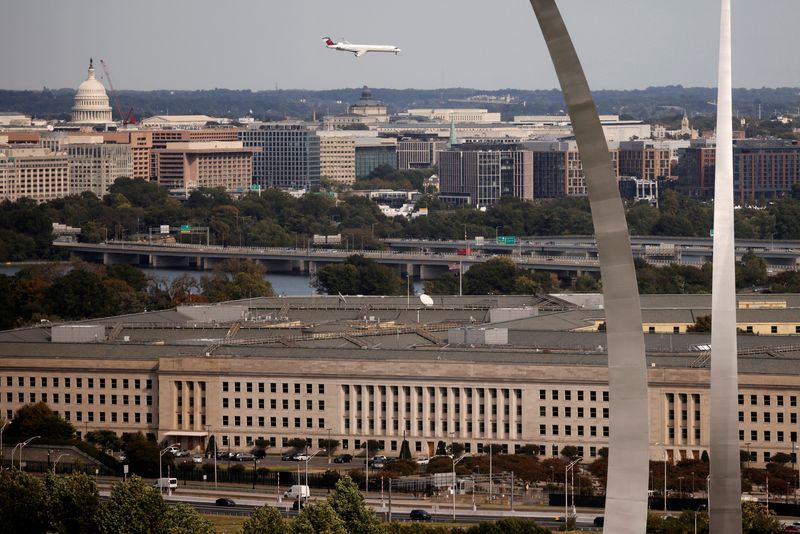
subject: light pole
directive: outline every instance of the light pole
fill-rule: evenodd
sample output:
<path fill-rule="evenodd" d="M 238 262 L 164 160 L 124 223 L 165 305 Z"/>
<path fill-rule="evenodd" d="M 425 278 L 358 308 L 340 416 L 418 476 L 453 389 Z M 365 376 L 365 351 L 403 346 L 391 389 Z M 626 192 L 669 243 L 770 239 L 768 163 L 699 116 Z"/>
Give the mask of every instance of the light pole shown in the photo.
<path fill-rule="evenodd" d="M 493 446 L 490 442 L 489 447 L 489 502 L 491 503 L 493 496 L 492 486 L 493 480 L 492 481 L 493 476 L 492 453 Z"/>
<path fill-rule="evenodd" d="M 0 468 L 2 468 L 3 464 L 4 457 L 3 434 L 4 430 L 8 424 L 10 422 L 6 420 L 0 429 Z"/>
<path fill-rule="evenodd" d="M 70 453 L 61 453 L 56 459 L 53 465 L 53 473 L 55 476 L 56 472 L 56 468 L 58 463 L 62 457 L 66 456 L 70 456 Z"/>
<path fill-rule="evenodd" d="M 308 464 L 311 459 L 319 453 L 323 449 L 319 449 L 305 460 L 305 484 L 307 487 L 308 483 Z"/>
<path fill-rule="evenodd" d="M 572 469 L 582 460 L 582 457 L 578 457 L 567 465 L 565 468 L 565 493 L 564 491 L 565 499 L 565 515 L 564 517 L 565 529 L 566 531 L 569 511 L 569 497 L 568 499 L 569 491 L 569 474 Z M 573 495 L 573 507 L 574 505 L 574 493 Z"/>
<path fill-rule="evenodd" d="M 328 463 L 330 466 L 331 462 L 331 436 L 332 428 L 327 428 L 328 437 L 328 441 L 327 442 L 326 447 L 328 454 Z M 373 225 L 374 227 L 374 222 Z"/>
<path fill-rule="evenodd" d="M 468 454 L 462 454 L 457 460 L 453 456 L 452 469 L 452 479 L 453 487 L 452 485 L 453 493 L 452 510 L 452 514 L 453 522 L 455 522 L 456 514 L 456 496 L 457 482 L 455 469 L 455 465 L 464 459 Z M 451 454 L 452 452 L 452 444 L 451 446 Z M 473 497 L 474 499 L 474 492 Z"/>
<path fill-rule="evenodd" d="M 163 485 L 162 474 L 163 476 L 162 467 L 162 459 L 163 455 L 170 451 L 173 445 L 168 445 L 167 447 L 160 451 L 159 456 L 159 479 L 158 484 L 160 493 L 163 493 Z M 171 490 L 167 493 L 171 495 Z M 169 481 L 167 485 L 169 489 Z"/>
<path fill-rule="evenodd" d="M 19 462 L 19 469 L 21 472 L 22 468 L 22 449 L 35 439 L 38 439 L 42 437 L 40 436 L 35 436 L 28 439 L 23 443 L 20 445 Z"/>
<path fill-rule="evenodd" d="M 366 439 L 364 444 L 365 450 L 365 500 L 368 495 L 368 470 L 369 448 L 369 443 Z"/>

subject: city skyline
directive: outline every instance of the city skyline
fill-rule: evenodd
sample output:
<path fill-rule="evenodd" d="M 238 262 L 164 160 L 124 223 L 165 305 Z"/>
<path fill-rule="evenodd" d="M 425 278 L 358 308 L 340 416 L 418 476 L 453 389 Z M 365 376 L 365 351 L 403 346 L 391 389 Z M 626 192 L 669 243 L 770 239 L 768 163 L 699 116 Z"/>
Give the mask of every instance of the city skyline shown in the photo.
<path fill-rule="evenodd" d="M 535 21 L 526 2 L 489 8 L 476 2 L 443 1 L 430 5 L 415 0 L 388 14 L 361 0 L 351 0 L 344 5 L 319 2 L 271 5 L 242 0 L 230 6 L 207 1 L 188 3 L 181 0 L 158 6 L 150 0 L 134 5 L 109 5 L 92 0 L 75 3 L 47 5 L 42 1 L 12 5 L 0 22 L 0 47 L 6 74 L 2 89 L 30 89 L 76 87 L 90 57 L 107 59 L 116 88 L 123 90 L 228 88 L 260 90 L 277 88 L 316 89 L 362 86 L 430 89 L 457 86 L 481 89 L 552 89 L 558 85 Z M 680 0 L 667 4 L 601 0 L 591 3 L 562 1 L 561 6 L 592 86 L 597 89 L 631 89 L 662 85 L 714 86 L 717 6 Z M 792 37 L 792 23 L 800 12 L 800 6 L 790 0 L 776 0 L 767 4 L 743 0 L 734 5 L 733 80 L 734 87 L 800 86 L 800 72 L 786 67 L 784 59 L 800 49 Z M 329 34 L 337 40 L 396 44 L 404 50 L 400 55 L 357 58 L 327 51 L 321 38 Z M 533 50 L 531 62 L 519 63 L 519 50 Z M 592 27 L 604 28 L 599 37 Z"/>

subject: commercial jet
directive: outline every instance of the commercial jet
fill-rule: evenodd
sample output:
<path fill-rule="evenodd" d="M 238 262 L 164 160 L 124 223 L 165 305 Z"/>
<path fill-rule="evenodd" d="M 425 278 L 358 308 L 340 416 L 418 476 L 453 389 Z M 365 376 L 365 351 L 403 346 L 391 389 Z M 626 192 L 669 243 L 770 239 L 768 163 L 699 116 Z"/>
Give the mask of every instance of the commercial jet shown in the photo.
<path fill-rule="evenodd" d="M 396 54 L 401 53 L 401 49 L 392 45 L 381 45 L 359 44 L 355 44 L 344 41 L 334 43 L 330 37 L 324 37 L 325 43 L 327 48 L 335 50 L 351 52 L 357 57 L 359 57 L 369 52 L 388 52 Z"/>

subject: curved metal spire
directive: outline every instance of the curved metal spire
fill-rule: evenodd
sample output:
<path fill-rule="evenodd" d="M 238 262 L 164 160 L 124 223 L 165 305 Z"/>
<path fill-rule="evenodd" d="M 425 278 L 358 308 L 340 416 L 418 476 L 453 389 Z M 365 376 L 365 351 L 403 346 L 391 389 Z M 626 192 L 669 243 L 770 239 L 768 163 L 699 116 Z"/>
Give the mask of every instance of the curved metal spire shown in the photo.
<path fill-rule="evenodd" d="M 721 0 L 719 63 L 717 107 L 713 254 L 712 309 L 710 468 L 710 528 L 712 534 L 742 533 L 741 512 L 741 481 L 737 414 L 738 376 L 736 320 L 733 178 L 731 61 L 731 33 L 730 0 Z"/>
<path fill-rule="evenodd" d="M 607 327 L 609 389 L 610 393 L 610 418 L 609 458 L 604 531 L 616 534 L 640 534 L 646 531 L 649 460 L 647 374 L 640 302 L 627 225 L 617 183 L 613 173 L 607 144 L 591 94 L 578 57 L 559 11 L 554 0 L 530 0 L 547 44 L 558 77 L 574 130 L 583 166 L 599 253 Z"/>

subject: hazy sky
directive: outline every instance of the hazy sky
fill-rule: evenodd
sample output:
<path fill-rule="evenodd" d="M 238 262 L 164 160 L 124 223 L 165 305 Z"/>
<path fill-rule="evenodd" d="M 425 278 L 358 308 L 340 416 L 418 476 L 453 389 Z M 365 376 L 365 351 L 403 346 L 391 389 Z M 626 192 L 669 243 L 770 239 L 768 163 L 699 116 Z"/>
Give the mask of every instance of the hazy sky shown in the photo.
<path fill-rule="evenodd" d="M 350 87 L 429 88 L 447 87 L 549 89 L 558 85 L 529 1 L 525 0 L 283 0 L 4 0 L 0 16 L 0 89 L 30 89 L 76 87 L 84 78 L 89 56 L 106 59 L 117 89 L 246 89 L 299 88 L 316 89 Z M 654 85 L 715 86 L 719 0 L 559 0 L 559 4 L 593 89 L 632 89 Z M 800 0 L 733 0 L 734 87 L 800 86 Z M 325 49 L 321 38 L 327 35 L 357 43 L 394 44 L 404 49 L 400 55 L 370 54 L 357 59 L 352 54 Z"/>

